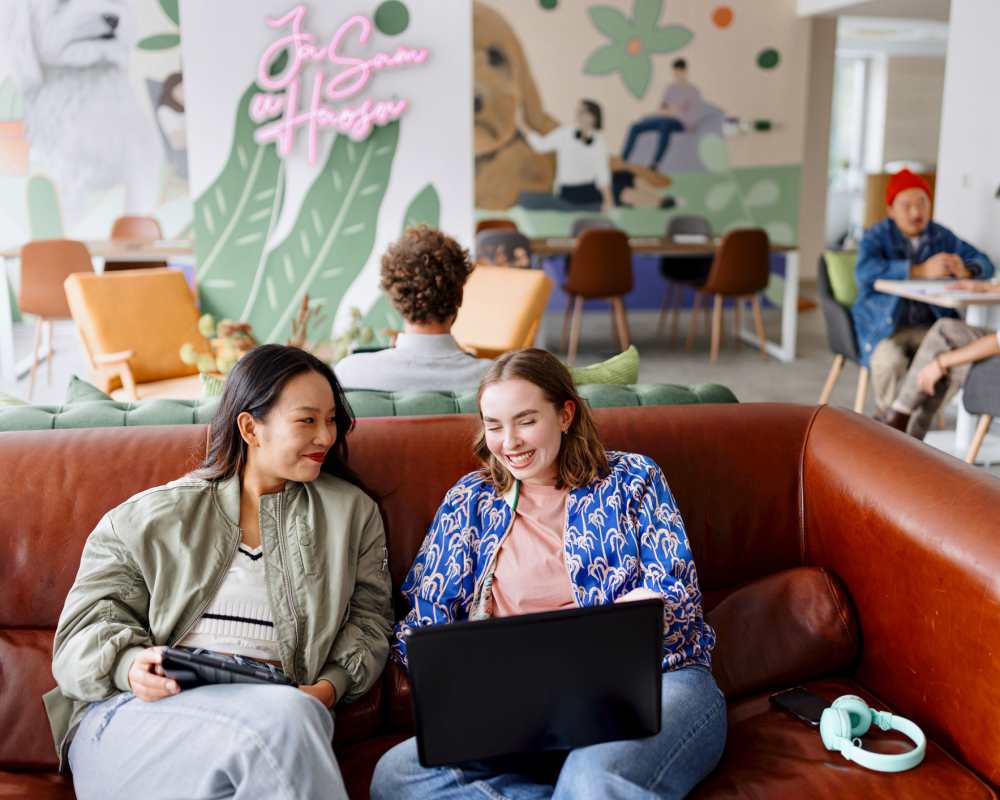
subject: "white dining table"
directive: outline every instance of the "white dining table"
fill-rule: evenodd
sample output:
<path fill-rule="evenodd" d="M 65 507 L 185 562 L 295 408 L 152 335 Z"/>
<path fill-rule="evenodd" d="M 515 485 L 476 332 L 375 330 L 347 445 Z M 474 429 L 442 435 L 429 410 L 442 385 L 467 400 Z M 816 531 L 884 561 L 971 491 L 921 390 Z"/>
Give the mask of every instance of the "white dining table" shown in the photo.
<path fill-rule="evenodd" d="M 83 240 L 93 258 L 100 259 L 103 263 L 167 261 L 173 259 L 194 259 L 194 245 L 191 240 L 166 240 L 147 242 L 120 239 L 116 240 Z M 11 277 L 20 260 L 21 246 L 0 249 L 0 383 L 11 386 L 31 369 L 31 357 L 16 361 L 13 338 L 13 320 L 9 298 L 11 291 Z M 42 348 L 41 359 L 47 358 L 51 351 L 51 342 L 45 341 Z"/>
<path fill-rule="evenodd" d="M 964 315 L 965 321 L 972 327 L 997 327 L 992 315 L 1000 305 L 1000 293 L 989 293 L 951 290 L 946 288 L 953 280 L 877 280 L 874 285 L 876 291 L 901 297 L 906 299 L 952 309 Z M 959 395 L 956 430 L 954 436 L 944 431 L 930 431 L 925 438 L 925 442 L 960 458 L 965 458 L 975 433 L 976 418 L 966 411 Z M 978 461 L 985 463 L 1000 463 L 1000 437 L 988 436 L 979 451 Z"/>

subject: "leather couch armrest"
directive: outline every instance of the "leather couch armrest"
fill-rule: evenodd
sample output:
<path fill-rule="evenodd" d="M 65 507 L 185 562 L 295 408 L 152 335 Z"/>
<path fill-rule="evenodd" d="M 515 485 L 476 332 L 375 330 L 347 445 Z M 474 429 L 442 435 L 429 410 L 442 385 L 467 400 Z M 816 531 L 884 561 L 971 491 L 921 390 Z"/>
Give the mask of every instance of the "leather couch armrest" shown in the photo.
<path fill-rule="evenodd" d="M 411 684 L 407 672 L 397 662 L 390 660 L 385 671 L 385 678 L 389 700 L 388 706 L 389 716 L 389 726 L 391 730 L 413 733 L 416 729 L 413 716 Z"/>

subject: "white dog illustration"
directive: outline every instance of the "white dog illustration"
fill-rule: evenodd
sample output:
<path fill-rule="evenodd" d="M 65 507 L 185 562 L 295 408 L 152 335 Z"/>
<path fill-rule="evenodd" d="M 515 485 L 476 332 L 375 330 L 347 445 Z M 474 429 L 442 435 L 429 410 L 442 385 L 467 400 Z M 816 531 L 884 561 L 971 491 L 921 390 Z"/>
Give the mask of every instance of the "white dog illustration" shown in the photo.
<path fill-rule="evenodd" d="M 142 108 L 127 74 L 135 34 L 130 0 L 4 0 L 4 6 L 13 10 L 13 19 L 4 23 L 9 39 L 6 45 L 10 69 L 23 95 L 26 125 L 33 168 L 48 175 L 56 185 L 65 221 L 70 225 L 86 212 L 89 194 L 125 184 L 125 213 L 142 214 L 151 213 L 159 196 L 163 150 L 152 116 Z"/>

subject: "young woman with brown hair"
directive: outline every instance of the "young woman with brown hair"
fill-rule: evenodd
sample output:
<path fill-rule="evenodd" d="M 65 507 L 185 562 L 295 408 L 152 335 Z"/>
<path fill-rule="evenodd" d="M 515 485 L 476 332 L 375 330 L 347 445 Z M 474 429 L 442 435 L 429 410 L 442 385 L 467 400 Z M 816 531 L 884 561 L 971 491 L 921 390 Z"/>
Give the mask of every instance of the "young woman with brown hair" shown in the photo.
<path fill-rule="evenodd" d="M 411 609 L 396 628 L 395 657 L 405 665 L 407 632 L 419 626 L 658 597 L 664 601 L 662 732 L 654 737 L 582 747 L 554 759 L 529 759 L 447 768 L 421 768 L 414 739 L 398 745 L 380 760 L 372 785 L 372 798 L 535 798 L 682 797 L 712 770 L 722 754 L 726 727 L 726 705 L 709 669 L 715 634 L 703 618 L 697 575 L 681 517 L 660 468 L 641 454 L 604 451 L 586 403 L 578 396 L 567 369 L 549 352 L 531 349 L 505 355 L 485 374 L 478 395 L 482 426 L 474 448 L 484 468 L 465 476 L 448 492 L 401 590 Z"/>

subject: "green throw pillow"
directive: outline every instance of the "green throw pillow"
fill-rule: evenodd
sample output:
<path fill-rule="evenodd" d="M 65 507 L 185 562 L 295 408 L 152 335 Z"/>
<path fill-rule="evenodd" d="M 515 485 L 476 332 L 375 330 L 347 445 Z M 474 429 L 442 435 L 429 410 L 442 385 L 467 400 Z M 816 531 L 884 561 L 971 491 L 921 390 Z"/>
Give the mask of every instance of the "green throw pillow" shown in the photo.
<path fill-rule="evenodd" d="M 100 390 L 91 384 L 79 378 L 72 374 L 67 391 L 65 404 L 71 404 L 81 402 L 108 401 L 112 400 L 111 396 Z"/>
<path fill-rule="evenodd" d="M 631 345 L 627 350 L 603 362 L 586 367 L 579 368 L 569 367 L 571 375 L 576 385 L 593 384 L 607 384 L 628 385 L 637 383 L 639 374 L 639 353 L 635 346 Z"/>
<path fill-rule="evenodd" d="M 26 401 L 20 399 L 12 395 L 4 393 L 0 393 L 0 407 L 22 406 L 29 405 Z"/>
<path fill-rule="evenodd" d="M 852 306 L 857 298 L 856 269 L 857 254 L 853 252 L 839 251 L 825 251 L 824 256 L 828 276 L 834 298 L 843 306 Z"/>

